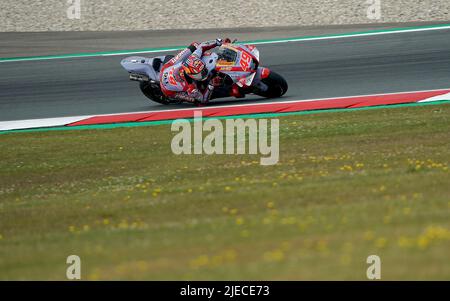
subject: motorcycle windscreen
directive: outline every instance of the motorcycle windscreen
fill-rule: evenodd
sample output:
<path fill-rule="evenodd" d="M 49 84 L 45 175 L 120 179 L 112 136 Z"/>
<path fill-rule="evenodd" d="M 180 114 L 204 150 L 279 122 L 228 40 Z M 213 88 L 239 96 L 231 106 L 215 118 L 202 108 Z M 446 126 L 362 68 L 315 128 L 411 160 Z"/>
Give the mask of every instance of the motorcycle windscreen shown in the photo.
<path fill-rule="evenodd" d="M 238 57 L 238 55 L 237 51 L 230 47 L 226 47 L 222 46 L 224 47 L 220 47 L 217 53 L 218 57 L 217 65 L 220 66 L 231 66 L 235 65 Z"/>

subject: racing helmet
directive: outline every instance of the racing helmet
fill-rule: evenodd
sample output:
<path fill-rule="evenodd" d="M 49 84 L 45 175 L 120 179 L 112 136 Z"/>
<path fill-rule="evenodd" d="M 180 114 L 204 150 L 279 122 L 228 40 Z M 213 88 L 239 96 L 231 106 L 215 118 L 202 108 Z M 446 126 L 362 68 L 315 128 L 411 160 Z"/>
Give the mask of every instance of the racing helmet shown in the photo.
<path fill-rule="evenodd" d="M 205 65 L 203 61 L 199 58 L 195 56 L 191 56 L 182 64 L 185 75 L 196 81 L 203 81 L 207 79 L 208 75 L 208 70 Z"/>

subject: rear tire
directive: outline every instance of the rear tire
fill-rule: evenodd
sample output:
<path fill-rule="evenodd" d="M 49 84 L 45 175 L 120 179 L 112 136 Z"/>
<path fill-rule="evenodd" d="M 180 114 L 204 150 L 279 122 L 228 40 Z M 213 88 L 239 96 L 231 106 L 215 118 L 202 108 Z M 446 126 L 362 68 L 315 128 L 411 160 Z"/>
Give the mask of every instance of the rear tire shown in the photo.
<path fill-rule="evenodd" d="M 167 105 L 174 102 L 170 102 L 167 98 L 162 92 L 159 84 L 155 82 L 140 82 L 140 89 L 145 96 L 151 100 L 158 103 L 162 104 Z M 163 66 L 165 64 L 175 56 L 171 55 L 166 55 L 163 61 L 159 60 L 159 62 L 158 66 L 152 66 L 153 68 L 157 67 L 155 71 L 159 72 Z"/>
<path fill-rule="evenodd" d="M 155 102 L 166 105 L 171 104 L 163 94 L 158 83 L 144 82 L 140 82 L 140 88 L 142 92 L 146 97 Z"/>
<path fill-rule="evenodd" d="M 268 98 L 275 98 L 283 96 L 287 91 L 288 89 L 288 85 L 286 81 L 282 76 L 275 72 L 271 71 L 268 77 L 264 79 L 260 80 L 268 86 L 268 90 L 263 92 L 264 91 L 259 91 L 255 92 L 255 94 Z"/>

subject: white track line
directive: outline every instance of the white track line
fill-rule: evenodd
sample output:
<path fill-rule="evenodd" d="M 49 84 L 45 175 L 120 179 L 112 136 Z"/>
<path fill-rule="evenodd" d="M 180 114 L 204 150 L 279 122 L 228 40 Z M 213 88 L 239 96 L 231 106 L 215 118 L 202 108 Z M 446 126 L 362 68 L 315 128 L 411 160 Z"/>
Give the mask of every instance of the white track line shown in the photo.
<path fill-rule="evenodd" d="M 322 40 L 333 39 L 337 39 L 357 37 L 372 36 L 384 35 L 393 34 L 404 33 L 421 32 L 430 31 L 443 30 L 450 29 L 450 25 L 448 26 L 435 27 L 427 28 L 423 28 L 403 29 L 399 30 L 370 32 L 365 33 L 345 34 L 336 34 L 335 36 L 311 37 L 301 38 L 303 37 L 287 39 L 256 42 L 250 44 L 254 45 L 263 44 L 271 44 L 292 42 L 309 41 Z"/>
<path fill-rule="evenodd" d="M 356 95 L 352 96 L 333 97 L 312 99 L 298 100 L 277 101 L 267 102 L 248 103 L 242 104 L 236 104 L 222 105 L 206 107 L 200 107 L 194 109 L 196 110 L 204 110 L 218 108 L 240 107 L 243 106 L 260 106 L 274 104 L 279 104 L 299 102 L 324 101 L 322 100 L 333 100 L 349 98 L 354 98 L 376 96 L 386 96 L 400 94 L 410 94 L 426 92 L 450 91 L 450 88 L 443 88 L 441 89 L 425 90 L 413 91 L 395 92 L 391 93 L 371 94 Z M 181 108 L 183 109 L 167 110 L 138 111 L 118 113 L 103 114 L 95 115 L 95 117 L 109 116 L 120 115 L 134 114 L 147 113 L 157 113 L 169 111 L 181 111 L 192 110 L 193 108 Z M 214 100 L 210 103 L 213 104 Z"/>
<path fill-rule="evenodd" d="M 446 94 L 440 95 L 423 100 L 419 101 L 420 102 L 428 102 L 444 100 L 450 100 L 450 93 L 448 93 Z"/>
<path fill-rule="evenodd" d="M 378 96 L 387 96 L 401 94 L 410 94 L 441 91 L 449 91 L 450 88 L 445 88 L 443 89 L 412 91 L 390 93 L 349 96 L 300 100 L 267 102 L 257 103 L 235 104 L 196 108 L 187 108 L 172 110 L 162 110 L 144 111 L 130 112 L 106 114 L 77 116 L 63 117 L 37 119 L 17 120 L 0 122 L 0 131 L 35 128 L 48 127 L 62 126 L 90 118 L 97 117 L 134 114 L 145 114 L 158 113 L 170 111 L 189 111 L 194 109 L 199 111 L 219 108 L 229 108 L 247 106 L 261 106 L 275 104 L 283 104 L 299 102 L 306 102 L 334 100 L 349 98 L 371 97 Z M 421 102 L 427 102 L 443 100 L 450 100 L 450 93 L 445 93 L 445 94 L 418 101 Z"/>
<path fill-rule="evenodd" d="M 420 32 L 441 30 L 450 29 L 450 26 L 443 26 L 439 27 L 410 29 L 389 31 L 371 32 L 365 33 L 345 34 L 340 34 L 324 36 L 314 37 L 303 37 L 274 40 L 249 42 L 247 43 L 253 45 L 276 44 L 294 42 L 296 42 L 326 40 L 339 39 L 357 37 L 375 36 L 392 34 L 407 33 Z M 115 53 L 111 53 L 101 54 L 98 56 L 114 56 L 127 55 L 148 53 L 177 51 L 181 49 L 178 48 L 174 48 L 170 49 L 167 49 L 163 51 L 157 49 L 148 51 L 134 51 Z"/>
<path fill-rule="evenodd" d="M 94 116 L 76 116 L 72 117 L 60 117 L 54 118 L 34 119 L 22 120 L 6 121 L 0 122 L 0 131 L 10 130 L 25 129 L 33 128 L 50 127 L 62 126 L 79 121 L 89 118 Z"/>
<path fill-rule="evenodd" d="M 376 30 L 372 32 L 334 34 L 314 37 L 302 37 L 273 40 L 251 41 L 247 44 L 257 45 L 268 44 L 274 44 L 294 42 L 326 40 L 372 36 L 395 34 L 421 32 L 443 30 L 450 29 L 450 25 L 444 25 L 433 27 L 396 29 Z M 38 57 L 24 58 L 18 57 L 3 61 L 0 60 L 0 63 L 15 62 L 44 60 L 63 59 L 83 58 L 90 57 L 117 56 L 139 54 L 177 51 L 183 48 L 176 47 L 164 49 L 159 48 L 145 50 L 127 51 L 104 53 L 80 54 L 54 55 Z"/>

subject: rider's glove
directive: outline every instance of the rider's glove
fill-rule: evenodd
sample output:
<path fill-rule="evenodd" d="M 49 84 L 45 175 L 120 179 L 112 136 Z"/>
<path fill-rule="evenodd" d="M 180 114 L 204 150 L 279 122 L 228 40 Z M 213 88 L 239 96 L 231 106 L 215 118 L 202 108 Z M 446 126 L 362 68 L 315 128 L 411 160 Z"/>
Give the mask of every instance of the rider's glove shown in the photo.
<path fill-rule="evenodd" d="M 218 46 L 222 46 L 223 42 L 223 40 L 219 38 L 216 38 L 216 45 Z"/>

